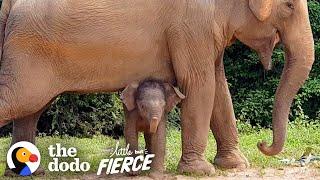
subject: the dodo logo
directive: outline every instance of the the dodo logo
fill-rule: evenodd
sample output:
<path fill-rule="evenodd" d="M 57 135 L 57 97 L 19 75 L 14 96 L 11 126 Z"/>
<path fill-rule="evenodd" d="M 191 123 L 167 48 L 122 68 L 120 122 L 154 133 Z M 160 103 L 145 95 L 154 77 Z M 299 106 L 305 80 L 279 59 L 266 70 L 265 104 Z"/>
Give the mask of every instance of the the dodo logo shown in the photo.
<path fill-rule="evenodd" d="M 38 169 L 38 168 L 40 164 L 40 159 L 41 159 L 39 151 L 36 146 L 29 142 L 22 141 L 15 144 L 10 148 L 7 154 L 7 163 L 9 168 L 14 172 L 19 175 L 24 176 L 29 176 Z"/>

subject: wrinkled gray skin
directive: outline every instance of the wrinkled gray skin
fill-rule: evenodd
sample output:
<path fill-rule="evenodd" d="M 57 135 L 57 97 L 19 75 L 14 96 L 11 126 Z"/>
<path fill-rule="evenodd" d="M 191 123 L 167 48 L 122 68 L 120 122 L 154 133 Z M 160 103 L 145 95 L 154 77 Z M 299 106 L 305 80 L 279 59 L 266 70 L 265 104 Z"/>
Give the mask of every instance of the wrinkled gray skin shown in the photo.
<path fill-rule="evenodd" d="M 127 86 L 121 94 L 121 98 L 123 102 L 126 116 L 125 123 L 125 135 L 126 143 L 130 145 L 130 151 L 135 152 L 138 148 L 138 133 L 143 131 L 146 144 L 146 148 L 150 154 L 155 154 L 151 167 L 154 172 L 164 172 L 164 165 L 166 142 L 166 129 L 167 113 L 177 104 L 186 97 L 176 88 L 167 83 L 155 80 L 147 80 L 140 83 L 133 83 Z M 131 172 L 131 175 L 136 175 L 138 172 Z"/>

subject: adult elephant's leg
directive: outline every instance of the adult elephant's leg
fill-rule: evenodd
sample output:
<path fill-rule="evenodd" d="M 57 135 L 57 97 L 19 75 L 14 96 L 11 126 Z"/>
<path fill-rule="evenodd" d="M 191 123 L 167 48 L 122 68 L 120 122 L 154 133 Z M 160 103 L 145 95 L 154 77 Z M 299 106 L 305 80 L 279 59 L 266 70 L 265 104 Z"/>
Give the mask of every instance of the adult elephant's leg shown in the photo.
<path fill-rule="evenodd" d="M 210 118 L 212 113 L 214 94 L 214 88 L 213 90 L 214 83 L 212 80 L 206 79 L 204 83 L 199 84 L 195 82 L 189 82 L 184 85 L 184 93 L 186 94 L 187 98 L 183 101 L 181 114 L 182 116 L 181 124 L 182 128 L 182 156 L 179 165 L 179 171 L 183 173 L 185 172 L 189 173 L 212 174 L 214 173 L 214 167 L 204 159 L 204 152 L 206 148 L 207 144 L 209 129 L 210 122 Z M 212 74 L 212 79 L 214 76 Z"/>
<path fill-rule="evenodd" d="M 37 128 L 37 124 L 39 119 L 41 115 L 44 110 L 42 110 L 36 113 L 25 117 L 17 119 L 13 121 L 13 129 L 11 145 L 21 141 L 27 141 L 32 143 L 35 144 L 35 140 Z M 43 168 L 40 167 L 32 174 L 37 175 L 43 175 L 45 172 Z M 15 175 L 7 166 L 4 175 L 7 176 L 13 176 Z"/>
<path fill-rule="evenodd" d="M 182 173 L 213 174 L 215 171 L 213 165 L 207 162 L 204 157 L 204 152 L 207 145 L 208 135 L 214 100 L 214 88 L 215 84 L 214 61 L 215 59 L 214 54 L 215 50 L 213 46 L 214 42 L 207 42 L 209 38 L 201 34 L 194 34 L 193 30 L 201 29 L 199 26 L 192 28 L 192 30 L 184 29 L 190 27 L 178 27 L 169 34 L 170 39 L 169 43 L 174 69 L 178 84 L 186 96 L 186 99 L 182 101 L 181 119 L 182 133 L 182 156 L 180 160 L 178 169 Z"/>
<path fill-rule="evenodd" d="M 214 105 L 213 112 L 211 120 L 210 127 L 215 137 L 217 144 L 217 153 L 214 162 L 218 167 L 230 169 L 231 168 L 244 168 L 249 167 L 249 163 L 245 157 L 241 152 L 239 148 L 238 132 L 236 126 L 236 120 L 233 107 L 231 96 L 228 87 L 224 69 L 223 60 L 223 53 L 219 59 L 218 59 L 215 70 L 216 84 L 215 100 Z"/>

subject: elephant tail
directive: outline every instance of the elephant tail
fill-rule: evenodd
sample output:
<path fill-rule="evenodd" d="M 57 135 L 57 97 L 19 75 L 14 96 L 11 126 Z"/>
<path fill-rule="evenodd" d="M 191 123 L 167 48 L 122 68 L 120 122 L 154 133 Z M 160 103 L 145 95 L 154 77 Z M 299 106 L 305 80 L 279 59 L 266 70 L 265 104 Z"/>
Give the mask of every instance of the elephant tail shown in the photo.
<path fill-rule="evenodd" d="M 2 2 L 0 14 L 0 54 L 1 58 L 0 60 L 2 61 L 3 48 L 4 44 L 5 37 L 5 33 L 7 22 L 7 20 L 9 16 L 12 5 L 12 1 L 14 0 L 3 0 Z"/>

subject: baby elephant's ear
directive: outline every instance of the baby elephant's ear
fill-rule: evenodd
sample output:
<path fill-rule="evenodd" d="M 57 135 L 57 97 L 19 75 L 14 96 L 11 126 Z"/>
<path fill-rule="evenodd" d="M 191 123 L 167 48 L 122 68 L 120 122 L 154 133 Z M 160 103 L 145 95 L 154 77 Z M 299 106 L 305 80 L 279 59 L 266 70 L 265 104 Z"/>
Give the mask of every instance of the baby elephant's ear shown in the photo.
<path fill-rule="evenodd" d="M 138 82 L 134 82 L 132 83 L 125 88 L 122 92 L 120 96 L 120 98 L 127 108 L 129 112 L 130 111 L 131 111 L 135 109 L 135 94 L 137 89 L 139 85 L 139 83 Z"/>
<path fill-rule="evenodd" d="M 165 83 L 165 86 L 164 84 L 166 91 L 166 109 L 168 112 L 172 110 L 174 106 L 178 104 L 182 100 L 186 98 L 185 95 L 180 92 L 179 89 L 171 85 L 172 84 Z"/>

